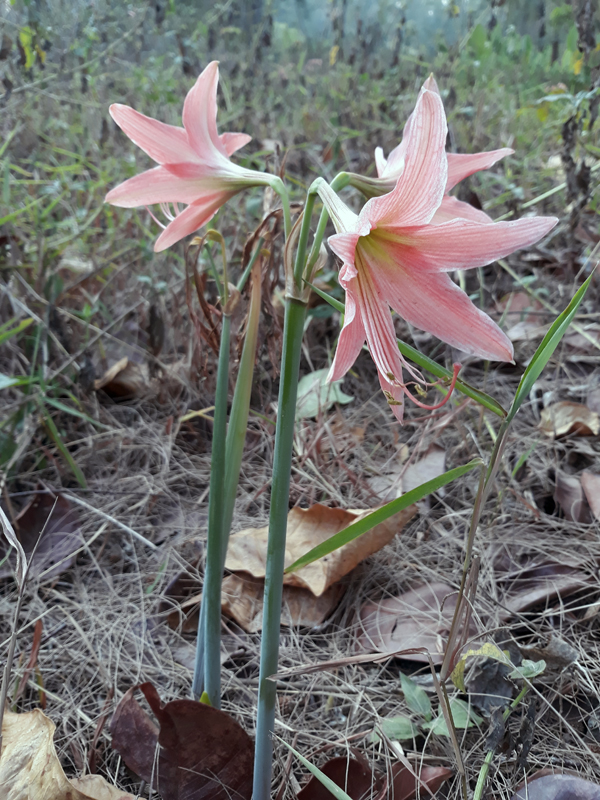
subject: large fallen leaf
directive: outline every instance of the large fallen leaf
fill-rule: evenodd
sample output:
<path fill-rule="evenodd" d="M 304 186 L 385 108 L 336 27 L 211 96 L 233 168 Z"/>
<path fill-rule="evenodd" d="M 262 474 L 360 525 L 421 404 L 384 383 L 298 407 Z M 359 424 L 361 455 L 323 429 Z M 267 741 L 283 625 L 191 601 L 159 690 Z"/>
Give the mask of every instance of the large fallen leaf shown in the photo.
<path fill-rule="evenodd" d="M 581 475 L 581 484 L 592 513 L 597 520 L 600 520 L 600 476 L 589 471 L 585 470 Z"/>
<path fill-rule="evenodd" d="M 527 564 L 518 572 L 499 580 L 501 586 L 499 619 L 504 622 L 516 614 L 521 614 L 543 604 L 547 605 L 559 598 L 563 602 L 571 595 L 590 586 L 591 580 L 590 575 L 574 565 L 549 561 Z"/>
<path fill-rule="evenodd" d="M 306 375 L 299 381 L 298 386 L 296 410 L 296 420 L 314 417 L 328 410 L 336 403 L 345 404 L 352 402 L 354 398 L 346 394 L 341 390 L 342 380 L 327 383 L 329 369 L 325 368 Z"/>
<path fill-rule="evenodd" d="M 376 526 L 370 531 L 325 557 L 284 577 L 284 585 L 305 587 L 318 597 L 366 558 L 388 544 L 403 527 L 417 513 L 414 504 Z M 372 512 L 355 510 L 333 509 L 317 503 L 306 510 L 295 507 L 289 513 L 286 546 L 285 565 L 289 566 L 306 553 L 332 536 Z M 226 568 L 234 572 L 246 572 L 257 578 L 264 578 L 265 574 L 268 527 L 243 530 L 231 536 L 226 561 Z"/>
<path fill-rule="evenodd" d="M 558 774 L 545 774 L 538 777 L 534 776 L 525 783 L 510 800 L 600 800 L 600 786 L 596 784 L 574 775 Z"/>
<path fill-rule="evenodd" d="M 82 793 L 91 800 L 138 800 L 138 797 L 124 792 L 117 787 L 108 783 L 103 777 L 96 775 L 88 775 L 81 778 L 73 779 L 71 782 L 75 789 Z"/>
<path fill-rule="evenodd" d="M 580 479 L 576 476 L 557 471 L 555 481 L 555 488 L 554 497 L 555 501 L 562 509 L 566 519 L 572 521 L 579 523 L 588 524 L 591 522 L 591 516 L 590 509 L 586 500 Z"/>
<path fill-rule="evenodd" d="M 240 800 L 250 800 L 252 792 L 252 772 L 254 746 L 250 738 L 237 722 L 224 712 L 189 699 L 175 700 L 163 705 L 153 684 L 145 683 L 139 686 L 160 726 L 156 734 L 156 726 L 134 698 L 132 689 L 127 693 L 117 708 L 111 724 L 113 747 L 121 756 L 124 762 L 149 784 L 159 791 L 164 800 L 230 800 L 233 796 Z M 159 748 L 158 760 L 154 760 L 158 741 Z"/>
<path fill-rule="evenodd" d="M 234 573 L 224 578 L 222 586 L 222 610 L 234 619 L 242 628 L 251 633 L 262 631 L 264 580 L 242 573 Z M 337 582 L 317 597 L 308 589 L 303 587 L 284 585 L 283 592 L 281 625 L 292 626 L 313 627 L 323 622 L 337 605 L 344 591 L 344 587 Z"/>
<path fill-rule="evenodd" d="M 42 531 L 42 536 L 29 568 L 29 577 L 51 580 L 70 567 L 73 562 L 75 553 L 82 544 L 79 514 L 64 496 L 46 492 L 35 495 L 29 504 L 19 513 L 14 522 L 14 528 L 27 556 L 33 551 Z M 9 559 L 0 569 L 0 577 L 12 576 L 13 570 Z"/>
<path fill-rule="evenodd" d="M 4 800 L 134 800 L 134 796 L 112 786 L 99 776 L 71 781 L 65 776 L 56 753 L 53 740 L 55 725 L 40 709 L 17 715 L 5 710 L 2 728 L 2 750 L 0 758 L 0 797 Z"/>
<path fill-rule="evenodd" d="M 368 652 L 393 652 L 404 649 L 423 648 L 430 653 L 434 664 L 442 662 L 456 604 L 457 592 L 448 585 L 438 582 L 419 586 L 396 597 L 388 598 L 379 602 L 369 602 L 362 607 L 359 614 L 359 630 L 357 640 L 357 649 Z M 414 653 L 402 657 L 410 660 L 429 663 L 426 653 Z M 471 623 L 470 637 L 475 635 L 476 631 Z"/>
<path fill-rule="evenodd" d="M 542 409 L 539 427 L 549 437 L 556 438 L 570 434 L 583 435 L 597 435 L 600 431 L 600 416 L 585 405 L 568 401 L 562 401 Z"/>
<path fill-rule="evenodd" d="M 330 759 L 320 769 L 323 774 L 329 778 L 338 786 L 343 789 L 352 800 L 371 800 L 382 796 L 383 784 L 381 776 L 375 774 L 366 760 L 341 756 Z M 314 775 L 303 788 L 296 794 L 297 800 L 332 800 L 333 795 Z"/>
<path fill-rule="evenodd" d="M 422 800 L 435 796 L 436 791 L 453 775 L 453 771 L 444 767 L 430 766 L 424 766 L 418 771 L 413 771 L 400 762 L 392 766 L 392 790 L 389 794 L 390 800 L 412 800 L 418 795 Z"/>

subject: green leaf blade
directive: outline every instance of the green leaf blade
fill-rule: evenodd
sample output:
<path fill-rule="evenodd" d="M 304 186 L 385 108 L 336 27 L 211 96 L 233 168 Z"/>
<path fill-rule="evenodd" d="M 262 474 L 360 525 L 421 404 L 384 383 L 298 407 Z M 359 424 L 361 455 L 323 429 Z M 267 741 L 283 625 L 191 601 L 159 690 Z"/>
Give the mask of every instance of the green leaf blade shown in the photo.
<path fill-rule="evenodd" d="M 462 476 L 477 467 L 483 466 L 480 459 L 475 459 L 467 464 L 454 468 L 410 491 L 359 520 L 318 545 L 296 561 L 285 570 L 286 574 L 297 570 L 336 550 L 367 532 L 376 526 L 450 482 Z"/>

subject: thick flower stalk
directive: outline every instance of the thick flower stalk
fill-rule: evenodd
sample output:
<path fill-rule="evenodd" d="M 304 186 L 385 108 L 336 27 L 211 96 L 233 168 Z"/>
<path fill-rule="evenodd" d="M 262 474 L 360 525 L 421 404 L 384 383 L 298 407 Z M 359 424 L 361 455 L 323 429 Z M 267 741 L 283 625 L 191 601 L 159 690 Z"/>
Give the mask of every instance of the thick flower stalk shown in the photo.
<path fill-rule="evenodd" d="M 217 108 L 218 62 L 214 61 L 207 66 L 185 98 L 182 117 L 183 127 L 172 126 L 146 116 L 128 106 L 117 104 L 110 105 L 111 116 L 128 137 L 160 165 L 124 181 L 107 193 L 106 202 L 125 208 L 160 204 L 169 224 L 163 225 L 152 215 L 164 229 L 153 247 L 156 252 L 162 251 L 206 224 L 224 203 L 240 191 L 249 187 L 270 185 L 278 191 L 280 180 L 275 176 L 243 168 L 230 160 L 231 155 L 250 141 L 251 137 L 243 133 L 218 133 L 216 122 Z"/>
<path fill-rule="evenodd" d="M 405 394 L 410 396 L 410 388 L 402 376 L 406 368 L 417 382 L 421 379 L 417 372 L 405 362 L 398 349 L 389 306 L 412 325 L 463 351 L 491 360 L 513 361 L 512 343 L 491 318 L 475 306 L 446 273 L 455 270 L 483 266 L 539 240 L 558 222 L 556 218 L 544 217 L 494 223 L 485 215 L 475 218 L 461 209 L 448 220 L 445 194 L 449 183 L 449 165 L 445 150 L 447 127 L 444 109 L 436 84 L 426 83 L 421 91 L 414 111 L 405 129 L 396 183 L 391 193 L 369 199 L 358 216 L 351 211 L 323 180 L 316 187 L 334 223 L 337 233 L 329 239 L 330 246 L 343 262 L 339 277 L 346 294 L 346 315 L 328 380 L 339 380 L 353 364 L 366 341 L 377 368 L 382 389 L 397 419 L 402 422 Z M 452 180 L 472 169 L 465 162 L 462 168 L 454 169 Z"/>

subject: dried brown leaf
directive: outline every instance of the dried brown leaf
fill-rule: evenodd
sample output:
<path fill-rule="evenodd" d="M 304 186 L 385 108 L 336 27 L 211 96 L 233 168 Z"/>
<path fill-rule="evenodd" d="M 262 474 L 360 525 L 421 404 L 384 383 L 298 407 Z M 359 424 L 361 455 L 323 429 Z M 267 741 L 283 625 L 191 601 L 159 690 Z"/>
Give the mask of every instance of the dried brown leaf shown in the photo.
<path fill-rule="evenodd" d="M 516 614 L 523 613 L 542 603 L 547 604 L 559 597 L 564 601 L 569 596 L 583 589 L 590 584 L 590 575 L 574 566 L 550 561 L 546 561 L 538 564 L 530 565 L 506 582 L 503 590 L 504 596 L 499 599 L 502 606 L 499 617 L 503 622 Z"/>
<path fill-rule="evenodd" d="M 175 700 L 163 705 L 153 684 L 145 683 L 139 686 L 159 723 L 158 737 L 153 736 L 153 722 L 133 697 L 133 689 L 127 693 L 127 703 L 121 702 L 111 726 L 114 747 L 116 738 L 119 753 L 127 765 L 148 782 L 157 775 L 159 792 L 164 800 L 227 800 L 232 797 L 242 800 L 250 800 L 252 789 L 252 770 L 254 747 L 252 741 L 238 723 L 225 713 L 202 703 L 191 700 Z M 153 768 L 157 740 L 160 747 L 157 764 L 153 774 Z M 141 736 L 137 736 L 136 731 L 141 731 Z"/>
<path fill-rule="evenodd" d="M 597 435 L 600 431 L 600 416 L 585 405 L 568 401 L 561 401 L 542 410 L 539 427 L 549 437 L 556 438 L 570 434 L 581 435 Z"/>
<path fill-rule="evenodd" d="M 586 500 L 580 480 L 576 475 L 569 475 L 557 470 L 555 481 L 555 487 L 554 498 L 556 502 L 562 509 L 566 519 L 579 523 L 589 524 L 591 521 L 591 516 L 590 509 Z"/>
<path fill-rule="evenodd" d="M 124 357 L 107 370 L 102 377 L 94 382 L 94 387 L 96 391 L 102 389 L 108 394 L 114 397 L 119 398 L 132 397 L 141 394 L 146 389 L 148 382 L 140 366 L 126 357 Z"/>
<path fill-rule="evenodd" d="M 600 786 L 577 776 L 568 774 L 544 774 L 537 778 L 537 774 L 530 778 L 510 800 L 600 800 Z"/>
<path fill-rule="evenodd" d="M 366 603 L 360 610 L 359 619 L 360 630 L 357 639 L 357 649 L 369 652 L 390 652 L 412 648 L 424 648 L 430 653 L 434 663 L 441 663 L 457 600 L 457 591 L 445 583 L 432 583 L 419 586 L 400 595 L 377 602 Z M 428 663 L 428 658 L 424 652 L 403 656 L 410 660 Z M 476 631 L 471 625 L 470 636 L 475 635 Z"/>
<path fill-rule="evenodd" d="M 416 512 L 416 506 L 411 506 L 338 550 L 299 570 L 284 577 L 284 583 L 289 586 L 307 587 L 317 598 L 366 558 L 388 544 Z M 368 514 L 370 511 L 334 509 L 317 503 L 308 509 L 294 508 L 289 512 L 285 562 L 287 567 L 314 547 Z M 268 527 L 247 529 L 233 535 L 230 540 L 225 568 L 234 572 L 246 572 L 257 578 L 264 578 L 265 573 Z"/>
<path fill-rule="evenodd" d="M 370 800 L 382 794 L 383 782 L 380 776 L 374 774 L 367 761 L 363 759 L 348 758 L 343 756 L 330 759 L 319 769 L 328 777 L 348 794 L 354 800 Z M 334 797 L 314 775 L 297 794 L 297 800 L 330 800 Z"/>
<path fill-rule="evenodd" d="M 242 573 L 234 573 L 224 579 L 222 587 L 222 610 L 236 621 L 242 628 L 251 633 L 262 631 L 264 580 Z M 338 583 L 331 586 L 318 598 L 308 589 L 295 586 L 283 586 L 283 602 L 281 624 L 289 626 L 298 626 L 313 627 L 323 622 L 335 607 L 344 591 L 344 587 Z"/>
<path fill-rule="evenodd" d="M 19 513 L 14 522 L 17 536 L 28 556 L 33 550 L 43 529 L 43 534 L 29 568 L 29 576 L 35 578 L 43 577 L 45 581 L 54 578 L 69 568 L 73 562 L 75 553 L 82 544 L 79 514 L 65 497 L 48 492 L 34 495 L 30 503 Z M 0 570 L 0 577 L 7 577 L 12 574 L 12 568 L 8 562 Z"/>
<path fill-rule="evenodd" d="M 75 789 L 79 791 L 92 800 L 137 800 L 136 796 L 124 792 L 117 787 L 108 783 L 103 777 L 96 775 L 88 775 L 81 778 L 73 779 L 71 782 Z"/>
<path fill-rule="evenodd" d="M 389 796 L 396 800 L 413 800 L 418 794 L 423 799 L 434 795 L 437 791 L 453 774 L 452 770 L 444 767 L 428 766 L 422 767 L 420 771 L 415 774 L 400 762 L 392 767 L 392 785 L 393 789 Z"/>
<path fill-rule="evenodd" d="M 16 714 L 5 711 L 2 728 L 3 737 L 0 764 L 0 795 L 3 800 L 87 800 L 134 800 L 133 796 L 118 789 L 97 776 L 93 782 L 86 779 L 71 781 L 65 776 L 56 753 L 53 740 L 55 725 L 40 709 L 22 714 Z"/>
<path fill-rule="evenodd" d="M 600 476 L 589 471 L 585 470 L 581 476 L 581 484 L 592 513 L 597 520 L 600 520 Z"/>

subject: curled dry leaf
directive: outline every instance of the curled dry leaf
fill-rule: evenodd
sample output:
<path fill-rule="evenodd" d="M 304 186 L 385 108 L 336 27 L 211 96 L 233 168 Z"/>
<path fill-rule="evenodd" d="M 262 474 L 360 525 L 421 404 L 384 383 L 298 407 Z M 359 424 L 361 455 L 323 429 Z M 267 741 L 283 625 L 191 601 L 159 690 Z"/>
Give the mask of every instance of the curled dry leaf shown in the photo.
<path fill-rule="evenodd" d="M 597 435 L 600 431 L 600 415 L 585 405 L 568 401 L 561 401 L 542 410 L 539 427 L 549 437 L 556 438 L 570 434 L 581 435 Z"/>
<path fill-rule="evenodd" d="M 434 663 L 442 662 L 457 599 L 457 592 L 447 584 L 439 583 L 423 584 L 398 596 L 375 602 L 366 603 L 359 612 L 359 629 L 356 648 L 360 651 L 385 653 L 414 648 L 424 648 L 429 652 Z M 426 653 L 413 653 L 402 657 L 410 660 L 429 663 Z M 476 635 L 476 630 L 471 622 L 469 637 Z"/>
<path fill-rule="evenodd" d="M 29 568 L 29 577 L 34 578 L 52 579 L 69 568 L 73 562 L 75 553 L 82 544 L 79 514 L 64 496 L 45 492 L 35 495 L 28 505 L 16 517 L 14 526 L 25 553 L 29 555 L 33 550 L 43 529 L 43 534 Z M 12 566 L 7 562 L 0 570 L 0 577 L 7 577 L 12 574 Z"/>
<path fill-rule="evenodd" d="M 596 520 L 600 520 L 600 476 L 589 471 L 585 470 L 581 476 L 581 484 L 592 513 Z"/>
<path fill-rule="evenodd" d="M 566 519 L 572 521 L 579 523 L 588 524 L 591 522 L 591 513 L 579 478 L 574 475 L 568 475 L 560 471 L 556 472 L 554 499 L 562 509 Z"/>
<path fill-rule="evenodd" d="M 362 758 L 348 758 L 342 756 L 333 758 L 319 768 L 322 772 L 349 795 L 354 800 L 381 800 L 385 791 L 385 783 L 381 776 L 374 774 L 367 761 Z M 297 800 L 332 800 L 333 796 L 314 775 L 297 794 Z"/>
<path fill-rule="evenodd" d="M 600 786 L 577 776 L 568 774 L 544 774 L 540 771 L 526 782 L 510 800 L 600 800 Z"/>
<path fill-rule="evenodd" d="M 242 628 L 251 633 L 262 631 L 264 581 L 243 573 L 233 573 L 224 579 L 222 587 L 222 610 L 234 619 Z M 313 627 L 323 622 L 335 607 L 343 594 L 344 589 L 339 583 L 331 586 L 322 594 L 316 598 L 308 588 L 287 585 L 283 587 L 283 602 L 281 624 L 291 626 Z"/>
<path fill-rule="evenodd" d="M 250 800 L 252 789 L 252 771 L 254 748 L 252 741 L 240 725 L 227 714 L 210 706 L 188 699 L 172 701 L 163 705 L 153 684 L 145 683 L 139 686 L 159 724 L 158 728 L 133 697 L 134 689 L 129 690 L 117 708 L 111 724 L 113 747 L 121 756 L 126 765 L 150 785 L 157 788 L 164 800 L 229 800 L 232 796 L 240 800 Z M 158 746 L 158 758 L 154 759 Z"/>
<path fill-rule="evenodd" d="M 284 585 L 308 588 L 317 598 L 366 558 L 388 544 L 417 511 L 414 505 L 392 517 L 338 550 L 301 569 L 284 577 Z M 372 511 L 333 509 L 317 503 L 308 509 L 294 508 L 289 512 L 285 560 L 285 565 L 289 566 L 308 551 Z M 265 573 L 268 527 L 247 529 L 233 535 L 230 539 L 225 568 L 234 572 L 246 572 L 257 578 L 264 578 Z"/>
<path fill-rule="evenodd" d="M 40 709 L 21 714 L 5 711 L 2 728 L 2 751 L 0 759 L 0 795 L 3 800 L 85 800 L 134 800 L 133 796 L 109 784 L 99 776 L 71 781 L 65 776 L 56 753 L 53 740 L 55 725 Z"/>
<path fill-rule="evenodd" d="M 141 394 L 146 389 L 148 382 L 140 366 L 126 357 L 118 361 L 106 371 L 102 377 L 94 382 L 94 388 L 97 392 L 102 389 L 111 396 L 117 398 L 123 398 L 132 397 Z"/>

